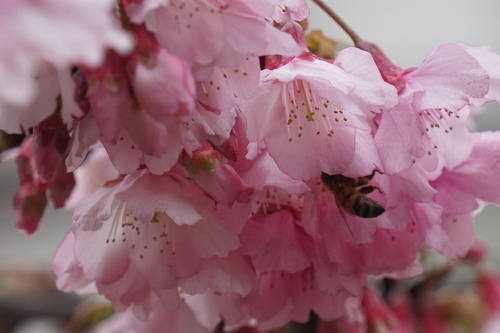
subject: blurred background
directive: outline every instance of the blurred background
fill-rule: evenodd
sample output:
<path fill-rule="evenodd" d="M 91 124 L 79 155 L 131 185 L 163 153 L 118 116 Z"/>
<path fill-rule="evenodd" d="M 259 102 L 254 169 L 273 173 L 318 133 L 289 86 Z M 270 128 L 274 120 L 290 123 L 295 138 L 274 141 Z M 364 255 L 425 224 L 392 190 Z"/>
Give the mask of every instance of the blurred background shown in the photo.
<path fill-rule="evenodd" d="M 361 37 L 379 45 L 398 66 L 405 67 L 417 66 L 439 43 L 446 41 L 454 41 L 476 46 L 490 45 L 495 51 L 500 53 L 500 0 L 421 0 L 417 1 L 401 0 L 325 0 Z M 12 206 L 12 199 L 18 187 L 15 166 L 12 162 L 0 163 L 0 333 L 5 324 L 12 321 L 19 324 L 11 331 L 16 333 L 35 332 L 55 332 L 59 326 L 58 318 L 65 319 L 77 304 L 77 299 L 69 295 L 58 294 L 53 288 L 50 261 L 55 251 L 70 226 L 71 212 L 48 210 L 37 232 L 30 237 L 15 229 L 15 216 Z M 478 233 L 487 239 L 491 251 L 489 255 L 490 259 L 500 266 L 500 209 L 495 207 L 487 207 L 477 215 L 476 229 Z M 346 34 L 312 2 L 308 0 L 311 11 L 309 29 L 322 29 L 325 35 L 347 45 L 353 45 Z M 486 105 L 485 110 L 477 120 L 477 130 L 493 130 L 500 129 L 500 107 L 496 104 Z M 20 321 L 36 313 L 36 318 L 29 321 Z"/>

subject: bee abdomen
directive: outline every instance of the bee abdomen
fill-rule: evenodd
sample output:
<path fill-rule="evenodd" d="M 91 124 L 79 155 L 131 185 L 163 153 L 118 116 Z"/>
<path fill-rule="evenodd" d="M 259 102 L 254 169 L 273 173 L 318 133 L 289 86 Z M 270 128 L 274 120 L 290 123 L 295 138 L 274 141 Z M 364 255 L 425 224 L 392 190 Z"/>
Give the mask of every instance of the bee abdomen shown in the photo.
<path fill-rule="evenodd" d="M 355 200 L 352 206 L 354 215 L 364 218 L 374 218 L 382 214 L 386 210 L 381 204 L 374 200 L 366 196 L 362 195 L 358 195 Z"/>

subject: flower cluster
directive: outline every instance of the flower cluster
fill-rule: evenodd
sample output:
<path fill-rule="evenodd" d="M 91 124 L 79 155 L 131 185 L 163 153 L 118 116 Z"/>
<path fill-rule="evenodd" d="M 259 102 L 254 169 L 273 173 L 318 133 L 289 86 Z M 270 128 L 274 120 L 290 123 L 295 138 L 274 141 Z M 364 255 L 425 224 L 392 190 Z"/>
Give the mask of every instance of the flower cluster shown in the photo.
<path fill-rule="evenodd" d="M 312 311 L 326 322 L 350 313 L 362 302 L 376 301 L 365 288 L 367 275 L 401 280 L 423 273 L 417 254 L 424 245 L 452 260 L 466 255 L 474 240 L 473 213 L 486 202 L 499 202 L 500 132 L 471 133 L 470 118 L 483 103 L 500 99 L 500 57 L 490 50 L 453 43 L 440 44 L 417 68 L 402 69 L 392 63 L 376 45 L 363 41 L 341 51 L 333 60 L 322 59 L 308 51 L 300 21 L 308 17 L 308 8 L 302 0 L 147 0 L 95 1 L 17 0 L 0 4 L 0 36 L 13 44 L 0 50 L 0 129 L 9 134 L 21 133 L 26 137 L 16 157 L 22 182 L 15 201 L 19 227 L 30 233 L 37 229 L 49 190 L 56 205 L 75 208 L 71 229 L 57 251 L 53 263 L 59 289 L 80 293 L 98 292 L 111 301 L 119 314 L 100 328 L 104 332 L 158 332 L 167 326 L 170 332 L 211 332 L 217 329 L 268 331 L 292 321 L 306 322 Z"/>

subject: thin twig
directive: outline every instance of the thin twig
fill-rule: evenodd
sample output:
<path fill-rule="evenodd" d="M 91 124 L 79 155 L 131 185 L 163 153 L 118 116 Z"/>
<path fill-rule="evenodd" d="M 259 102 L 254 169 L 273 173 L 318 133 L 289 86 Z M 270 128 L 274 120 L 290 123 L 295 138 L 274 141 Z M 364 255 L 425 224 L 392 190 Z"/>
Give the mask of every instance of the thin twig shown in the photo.
<path fill-rule="evenodd" d="M 118 12 L 120 20 L 121 25 L 123 29 L 128 30 L 130 26 L 130 20 L 128 16 L 124 5 L 122 1 L 123 0 L 118 0 L 116 4 L 118 8 Z"/>
<path fill-rule="evenodd" d="M 361 37 L 352 29 L 348 26 L 344 20 L 339 16 L 329 7 L 321 0 L 312 0 L 322 9 L 341 27 L 349 36 L 353 41 L 355 45 L 355 46 L 360 47 L 359 46 L 362 41 Z"/>

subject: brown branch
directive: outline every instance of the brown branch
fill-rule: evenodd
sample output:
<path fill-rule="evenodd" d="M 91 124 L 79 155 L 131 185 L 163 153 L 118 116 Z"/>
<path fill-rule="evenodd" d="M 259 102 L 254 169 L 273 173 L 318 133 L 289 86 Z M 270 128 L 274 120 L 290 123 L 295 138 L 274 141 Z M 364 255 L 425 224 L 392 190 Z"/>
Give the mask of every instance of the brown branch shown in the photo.
<path fill-rule="evenodd" d="M 312 0 L 335 21 L 349 36 L 353 41 L 355 46 L 358 47 L 362 41 L 361 37 L 351 28 L 348 26 L 346 22 L 321 0 Z"/>

